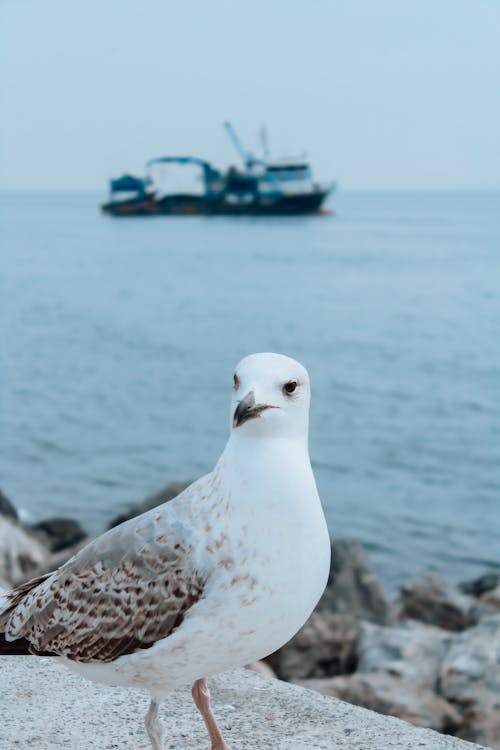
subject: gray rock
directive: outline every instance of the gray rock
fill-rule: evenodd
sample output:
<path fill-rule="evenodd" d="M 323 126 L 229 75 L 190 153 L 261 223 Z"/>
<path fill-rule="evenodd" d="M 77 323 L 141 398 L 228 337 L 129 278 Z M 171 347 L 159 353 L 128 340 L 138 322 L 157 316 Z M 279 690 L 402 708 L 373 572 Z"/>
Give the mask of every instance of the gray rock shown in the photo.
<path fill-rule="evenodd" d="M 75 545 L 57 552 L 51 554 L 46 562 L 37 570 L 37 575 L 43 575 L 54 571 L 66 563 L 84 547 L 92 541 L 93 537 L 85 537 L 82 541 Z"/>
<path fill-rule="evenodd" d="M 319 680 L 300 680 L 302 686 L 317 690 L 323 694 L 336 697 L 358 706 L 371 709 L 385 715 L 395 716 L 418 726 L 427 727 L 442 732 L 453 733 L 461 723 L 461 716 L 450 703 L 430 690 L 416 686 L 409 680 L 385 673 L 357 673 L 352 675 Z"/>
<path fill-rule="evenodd" d="M 268 663 L 262 660 L 259 660 L 245 666 L 245 668 L 255 672 L 265 677 L 276 678 L 276 675 L 274 671 Z"/>
<path fill-rule="evenodd" d="M 486 573 L 475 579 L 461 583 L 459 587 L 462 592 L 476 597 L 480 597 L 485 593 L 494 589 L 498 586 L 500 586 L 500 571 L 492 571 Z"/>
<path fill-rule="evenodd" d="M 355 668 L 357 660 L 357 649 L 359 633 L 359 626 L 353 617 L 326 612 L 314 612 L 300 631 L 284 646 L 266 660 L 280 679 L 290 680 L 294 678 L 318 677 L 352 672 Z"/>
<path fill-rule="evenodd" d="M 461 631 L 476 624 L 480 617 L 482 611 L 476 599 L 459 591 L 458 587 L 435 574 L 428 573 L 410 580 L 401 588 L 401 615 L 456 632 Z"/>
<path fill-rule="evenodd" d="M 113 519 L 108 528 L 112 528 L 174 498 L 190 485 L 193 480 L 181 481 L 169 483 L 161 490 L 152 494 L 140 503 L 132 506 L 121 514 Z"/>
<path fill-rule="evenodd" d="M 387 623 L 390 618 L 390 607 L 375 577 L 371 571 L 360 543 L 352 540 L 337 540 L 332 543 L 332 560 L 330 574 L 325 592 L 317 607 L 318 610 L 350 615 L 362 619 L 381 624 Z"/>
<path fill-rule="evenodd" d="M 358 658 L 359 620 L 364 619 L 385 624 L 389 618 L 389 606 L 376 579 L 370 570 L 361 545 L 353 540 L 339 540 L 332 543 L 332 563 L 326 590 L 314 613 L 298 634 L 280 650 L 267 659 L 281 679 L 329 676 L 350 673 L 355 670 Z"/>
<path fill-rule="evenodd" d="M 478 741 L 493 747 L 500 747 L 500 613 L 486 617 L 475 627 L 465 631 L 458 637 L 450 648 L 442 664 L 440 676 L 440 690 L 443 696 L 461 711 L 463 718 L 459 736 L 472 741 Z"/>
<path fill-rule="evenodd" d="M 9 588 L 38 574 L 39 570 L 49 563 L 50 551 L 41 542 L 29 534 L 17 524 L 7 518 L 0 516 L 0 580 Z"/>
<path fill-rule="evenodd" d="M 480 597 L 480 601 L 485 611 L 491 613 L 496 612 L 500 612 L 500 583 L 495 589 L 489 590 Z"/>
<path fill-rule="evenodd" d="M 367 673 L 382 672 L 405 679 L 415 687 L 434 690 L 437 685 L 441 665 L 450 645 L 457 636 L 432 626 L 412 621 L 408 621 L 389 627 L 384 627 L 368 623 L 362 623 L 359 650 L 358 671 Z"/>
<path fill-rule="evenodd" d="M 76 545 L 88 536 L 87 534 L 78 522 L 72 519 L 60 517 L 54 517 L 42 521 L 29 527 L 33 532 L 41 534 L 41 539 L 45 542 L 52 552 L 58 552 L 67 549 Z"/>
<path fill-rule="evenodd" d="M 15 507 L 3 492 L 0 489 L 0 515 L 15 521 L 18 517 L 17 511 Z"/>

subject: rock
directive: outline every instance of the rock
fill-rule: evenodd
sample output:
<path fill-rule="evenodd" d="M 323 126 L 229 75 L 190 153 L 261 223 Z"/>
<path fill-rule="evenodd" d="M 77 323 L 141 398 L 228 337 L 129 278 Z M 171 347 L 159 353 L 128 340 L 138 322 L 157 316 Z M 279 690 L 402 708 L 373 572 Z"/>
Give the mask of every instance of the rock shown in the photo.
<path fill-rule="evenodd" d="M 250 664 L 246 665 L 246 668 L 251 670 L 265 677 L 276 678 L 276 674 L 269 664 L 262 660 L 259 660 Z"/>
<path fill-rule="evenodd" d="M 415 687 L 436 690 L 441 665 L 450 645 L 457 636 L 432 626 L 412 621 L 408 621 L 389 627 L 384 627 L 368 623 L 362 623 L 359 650 L 358 671 L 367 673 L 382 672 L 405 679 Z"/>
<path fill-rule="evenodd" d="M 169 484 L 161 490 L 149 496 L 142 502 L 132 506 L 121 514 L 113 519 L 109 525 L 108 529 L 112 528 L 153 508 L 174 498 L 190 485 L 193 480 L 168 483 Z"/>
<path fill-rule="evenodd" d="M 371 709 L 381 714 L 395 716 L 418 726 L 431 728 L 440 732 L 453 733 L 462 721 L 460 715 L 450 703 L 429 689 L 423 689 L 413 684 L 410 680 L 386 673 L 357 673 L 352 675 L 319 680 L 300 680 L 302 686 L 317 690 L 323 694 L 337 697 L 355 705 Z"/>
<path fill-rule="evenodd" d="M 266 660 L 280 679 L 289 680 L 296 678 L 318 677 L 349 673 L 355 670 L 357 659 L 357 649 L 359 634 L 359 627 L 355 619 L 349 616 L 315 611 L 300 631 L 284 646 Z"/>
<path fill-rule="evenodd" d="M 429 573 L 412 579 L 401 588 L 401 616 L 419 620 L 449 630 L 459 632 L 478 623 L 481 613 L 481 609 L 476 599 L 459 591 L 458 587 L 448 582 L 438 575 Z"/>
<path fill-rule="evenodd" d="M 494 589 L 500 585 L 500 571 L 496 572 L 488 572 L 475 579 L 459 584 L 459 587 L 462 592 L 476 597 L 480 597 L 485 593 Z"/>
<path fill-rule="evenodd" d="M 375 577 L 371 571 L 360 543 L 352 540 L 337 540 L 332 543 L 332 560 L 329 578 L 325 592 L 318 605 L 317 610 L 349 615 L 354 617 L 381 624 L 387 623 L 390 618 L 390 607 Z"/>
<path fill-rule="evenodd" d="M 43 533 L 43 538 L 52 552 L 58 552 L 72 547 L 80 542 L 87 537 L 86 533 L 78 522 L 71 519 L 59 517 L 54 517 L 42 521 L 29 527 L 31 531 Z"/>
<path fill-rule="evenodd" d="M 0 516 L 2 516 L 10 519 L 16 521 L 18 517 L 17 511 L 15 507 L 3 492 L 0 489 Z"/>
<path fill-rule="evenodd" d="M 360 544 L 350 540 L 338 540 L 332 544 L 332 563 L 327 588 L 314 613 L 304 626 L 289 643 L 267 659 L 280 679 L 329 676 L 350 673 L 355 670 L 358 658 L 357 650 L 359 637 L 358 618 L 385 624 L 389 618 L 389 605 L 383 594 L 377 581 L 371 572 Z"/>
<path fill-rule="evenodd" d="M 483 607 L 486 612 L 500 612 L 500 584 L 495 589 L 489 590 L 480 597 L 480 601 Z"/>
<path fill-rule="evenodd" d="M 51 554 L 45 564 L 41 566 L 37 572 L 37 575 L 43 575 L 54 571 L 63 565 L 88 544 L 92 541 L 92 537 L 85 537 L 82 541 L 77 544 L 59 551 Z"/>
<path fill-rule="evenodd" d="M 0 516 L 0 578 L 9 588 L 38 574 L 40 568 L 47 564 L 50 557 L 50 552 L 43 544 L 28 533 L 17 524 L 7 518 Z"/>
<path fill-rule="evenodd" d="M 500 613 L 483 618 L 477 626 L 465 631 L 458 637 L 450 648 L 442 664 L 440 676 L 440 690 L 443 696 L 461 711 L 463 719 L 457 735 L 464 739 L 479 742 L 492 747 L 500 747 Z"/>

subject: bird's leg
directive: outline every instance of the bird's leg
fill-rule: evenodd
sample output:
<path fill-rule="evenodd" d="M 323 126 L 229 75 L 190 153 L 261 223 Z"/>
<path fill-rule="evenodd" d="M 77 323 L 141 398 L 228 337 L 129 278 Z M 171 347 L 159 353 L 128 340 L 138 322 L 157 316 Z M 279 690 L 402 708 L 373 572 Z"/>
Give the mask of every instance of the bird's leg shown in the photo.
<path fill-rule="evenodd" d="M 193 684 L 192 691 L 192 696 L 196 706 L 201 713 L 209 734 L 211 742 L 211 750 L 230 750 L 223 738 L 218 726 L 214 715 L 211 708 L 210 699 L 210 693 L 205 679 L 199 679 Z"/>
<path fill-rule="evenodd" d="M 145 726 L 152 746 L 152 750 L 163 750 L 162 737 L 163 734 L 160 722 L 158 716 L 159 704 L 152 696 L 150 705 L 145 718 Z"/>

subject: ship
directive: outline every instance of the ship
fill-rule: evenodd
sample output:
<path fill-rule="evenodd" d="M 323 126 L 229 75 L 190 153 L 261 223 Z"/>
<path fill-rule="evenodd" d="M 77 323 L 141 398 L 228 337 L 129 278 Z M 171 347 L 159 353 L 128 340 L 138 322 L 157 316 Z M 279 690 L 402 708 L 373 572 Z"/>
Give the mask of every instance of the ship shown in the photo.
<path fill-rule="evenodd" d="M 304 158 L 270 160 L 265 131 L 261 131 L 263 150 L 262 158 L 244 149 L 234 127 L 227 121 L 224 125 L 242 161 L 242 167 L 231 167 L 223 172 L 206 160 L 192 156 L 164 156 L 151 159 L 146 163 L 146 175 L 142 177 L 129 174 L 110 180 L 108 201 L 101 206 L 103 212 L 116 216 L 183 215 L 218 215 L 241 216 L 255 215 L 282 216 L 325 213 L 323 207 L 327 197 L 335 190 L 335 183 L 320 184 L 314 180 L 310 163 Z"/>

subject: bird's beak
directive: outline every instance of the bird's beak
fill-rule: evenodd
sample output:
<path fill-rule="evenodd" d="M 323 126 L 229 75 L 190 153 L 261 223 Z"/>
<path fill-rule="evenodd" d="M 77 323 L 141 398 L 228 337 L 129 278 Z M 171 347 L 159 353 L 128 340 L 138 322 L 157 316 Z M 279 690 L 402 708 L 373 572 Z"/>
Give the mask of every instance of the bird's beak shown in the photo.
<path fill-rule="evenodd" d="M 233 428 L 237 427 L 249 420 L 260 416 L 260 415 L 264 410 L 275 407 L 264 404 L 259 405 L 255 403 L 255 399 L 253 391 L 250 391 L 243 399 L 239 401 L 233 416 Z"/>

